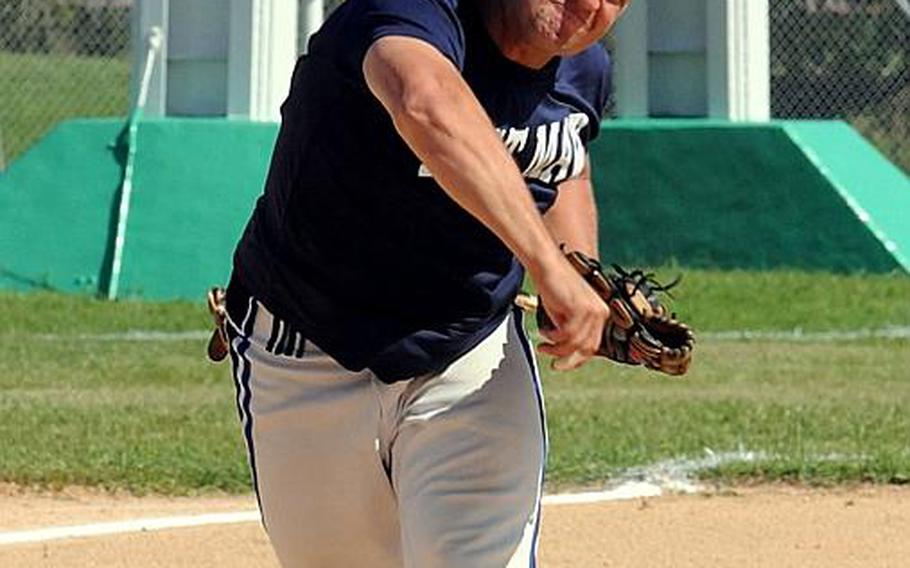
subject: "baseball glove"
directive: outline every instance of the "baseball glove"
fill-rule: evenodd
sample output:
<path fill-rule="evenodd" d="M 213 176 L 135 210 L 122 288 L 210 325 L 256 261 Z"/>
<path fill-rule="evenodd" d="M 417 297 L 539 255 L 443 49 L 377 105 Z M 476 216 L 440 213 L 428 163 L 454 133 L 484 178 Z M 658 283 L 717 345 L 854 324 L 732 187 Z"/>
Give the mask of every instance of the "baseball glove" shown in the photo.
<path fill-rule="evenodd" d="M 653 279 L 653 275 L 637 270 L 629 272 L 614 263 L 612 272 L 605 274 L 599 261 L 574 250 L 565 254 L 569 262 L 610 308 L 611 315 L 605 326 L 601 344 L 596 354 L 624 364 L 642 365 L 649 369 L 676 376 L 685 374 L 691 361 L 694 344 L 694 335 L 688 326 L 678 321 L 657 298 L 657 292 L 665 292 L 677 284 L 679 279 L 663 287 Z M 544 330 L 554 327 L 541 304 L 536 311 L 539 328 Z"/>

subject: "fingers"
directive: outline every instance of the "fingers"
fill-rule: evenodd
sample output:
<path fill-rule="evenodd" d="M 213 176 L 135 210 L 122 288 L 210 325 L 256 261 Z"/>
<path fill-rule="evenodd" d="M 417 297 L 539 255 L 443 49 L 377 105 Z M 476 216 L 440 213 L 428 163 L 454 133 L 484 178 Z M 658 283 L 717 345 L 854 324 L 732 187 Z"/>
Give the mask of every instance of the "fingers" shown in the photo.
<path fill-rule="evenodd" d="M 564 371 L 575 369 L 581 366 L 595 355 L 600 346 L 602 338 L 603 326 L 608 313 L 601 305 L 595 304 L 593 310 L 574 314 L 571 318 L 563 321 L 561 325 L 541 332 L 546 341 L 538 345 L 538 350 L 554 357 L 553 368 L 557 370 Z"/>
<path fill-rule="evenodd" d="M 569 337 L 562 340 L 555 340 L 552 335 L 549 337 L 545 336 L 546 341 L 539 344 L 538 350 L 549 355 L 560 358 L 567 357 L 576 353 L 586 357 L 592 357 L 597 350 L 599 343 L 595 344 L 589 343 L 585 340 L 589 337 L 587 334 L 576 337 Z"/>
<path fill-rule="evenodd" d="M 566 357 L 558 358 L 553 360 L 551 366 L 554 370 L 562 372 L 570 371 L 579 368 L 592 358 L 590 355 L 586 356 L 578 352 L 575 352 Z"/>
<path fill-rule="evenodd" d="M 553 326 L 541 326 L 540 332 L 547 341 L 537 347 L 541 352 L 554 356 L 556 368 L 568 370 L 579 367 L 597 352 L 601 344 L 604 325 L 609 316 L 609 308 L 604 301 L 578 273 L 569 263 L 565 263 L 546 273 L 536 282 L 540 296 L 548 320 Z"/>
<path fill-rule="evenodd" d="M 539 351 L 554 357 L 552 366 L 555 370 L 564 371 L 572 370 L 581 366 L 594 356 L 597 347 L 591 348 L 577 349 L 567 342 L 558 343 L 543 342 L 537 345 Z"/>

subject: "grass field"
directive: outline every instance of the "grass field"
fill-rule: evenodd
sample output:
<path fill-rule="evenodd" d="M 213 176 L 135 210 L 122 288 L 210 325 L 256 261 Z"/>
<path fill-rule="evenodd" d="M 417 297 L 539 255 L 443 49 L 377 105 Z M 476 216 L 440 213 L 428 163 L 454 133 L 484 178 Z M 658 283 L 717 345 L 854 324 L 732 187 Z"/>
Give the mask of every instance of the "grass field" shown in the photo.
<path fill-rule="evenodd" d="M 666 459 L 703 456 L 707 448 L 715 452 L 745 449 L 763 456 L 756 462 L 731 463 L 702 473 L 726 481 L 746 478 L 824 483 L 865 480 L 903 483 L 910 478 L 910 339 L 732 340 L 709 335 L 724 330 L 835 331 L 910 326 L 910 278 L 903 276 L 840 276 L 820 274 L 688 271 L 675 302 L 677 311 L 709 339 L 700 340 L 693 369 L 686 380 L 668 380 L 643 371 L 599 362 L 571 374 L 545 373 L 551 441 L 550 488 L 597 484 L 627 468 Z M 228 369 L 203 361 L 204 340 L 138 341 L 109 335 L 134 330 L 173 332 L 204 330 L 208 321 L 202 304 L 174 303 L 102 302 L 94 299 L 44 293 L 25 295 L 0 295 L 0 481 L 42 485 L 86 484 L 133 491 L 179 494 L 213 491 L 247 492 L 247 472 Z"/>
<path fill-rule="evenodd" d="M 17 157 L 61 120 L 74 117 L 126 116 L 128 112 L 130 67 L 128 59 L 123 59 L 54 55 L 35 55 L 0 52 L 0 132 L 2 147 L 7 163 Z"/>

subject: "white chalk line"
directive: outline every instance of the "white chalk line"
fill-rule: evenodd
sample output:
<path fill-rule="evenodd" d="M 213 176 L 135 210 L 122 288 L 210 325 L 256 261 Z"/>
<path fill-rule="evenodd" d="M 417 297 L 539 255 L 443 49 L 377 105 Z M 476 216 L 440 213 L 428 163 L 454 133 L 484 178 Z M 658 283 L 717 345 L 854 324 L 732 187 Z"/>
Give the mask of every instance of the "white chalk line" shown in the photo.
<path fill-rule="evenodd" d="M 0 546 L 29 544 L 53 541 L 106 536 L 208 526 L 260 522 L 261 518 L 258 510 L 241 511 L 225 513 L 137 519 L 123 521 L 64 526 L 0 533 Z M 550 506 L 588 504 L 661 496 L 664 490 L 652 483 L 646 482 L 630 481 L 608 490 L 602 491 L 545 495 L 542 500 L 544 506 Z"/>
<path fill-rule="evenodd" d="M 658 497 L 668 494 L 693 494 L 703 492 L 704 488 L 693 481 L 692 476 L 698 472 L 734 462 L 754 462 L 769 459 L 768 454 L 740 449 L 733 452 L 716 453 L 706 447 L 703 457 L 665 460 L 646 466 L 629 468 L 621 472 L 601 491 L 544 495 L 542 502 L 546 506 L 577 505 Z M 257 509 L 234 512 L 137 519 L 123 521 L 53 527 L 0 533 L 0 546 L 39 543 L 58 540 L 64 540 L 207 526 L 261 522 L 261 518 Z M 833 454 L 817 457 L 824 461 L 839 461 L 858 457 Z"/>
<path fill-rule="evenodd" d="M 259 523 L 261 519 L 258 509 L 235 512 L 154 518 L 145 518 L 114 522 L 108 522 L 67 526 L 60 526 L 0 533 L 0 546 L 4 546 L 41 543 L 53 541 L 107 536 L 219 525 Z M 586 504 L 644 497 L 656 497 L 661 495 L 659 488 L 656 492 L 653 487 L 642 484 L 642 488 L 632 487 L 616 491 L 593 492 L 543 496 L 543 505 L 548 506 L 574 504 Z"/>
<path fill-rule="evenodd" d="M 735 341 L 770 340 L 800 342 L 828 342 L 847 341 L 861 339 L 910 339 L 910 326 L 890 326 L 879 328 L 868 328 L 852 330 L 820 331 L 806 331 L 799 329 L 779 331 L 740 330 L 702 333 L 697 336 L 710 341 Z"/>
<path fill-rule="evenodd" d="M 850 330 L 808 331 L 798 328 L 790 330 L 735 330 L 712 332 L 696 332 L 697 339 L 708 341 L 757 341 L 829 342 L 848 341 L 862 339 L 893 339 L 897 340 L 910 339 L 910 326 L 887 326 L 876 328 L 863 328 Z M 211 335 L 212 331 L 190 331 L 172 332 L 148 330 L 130 330 L 122 332 L 70 334 L 1 334 L 0 338 L 53 341 L 135 342 L 174 342 L 207 340 Z"/>
<path fill-rule="evenodd" d="M 134 519 L 123 521 L 52 527 L 28 530 L 0 533 L 0 546 L 30 544 L 54 541 L 159 531 L 219 525 L 258 523 L 261 519 L 258 509 L 233 512 L 167 517 Z M 612 495 L 608 492 L 581 493 L 544 496 L 543 505 L 584 504 L 631 498 Z M 635 497 L 659 496 L 659 491 L 656 495 L 652 489 L 648 488 Z"/>
<path fill-rule="evenodd" d="M 142 532 L 147 532 L 212 525 L 219 525 L 258 522 L 260 518 L 259 512 L 254 510 L 236 512 L 155 518 L 136 519 L 123 521 L 67 526 L 49 527 L 40 529 L 0 533 L 0 546 L 5 545 L 36 543 L 67 539 L 83 538 Z"/>
<path fill-rule="evenodd" d="M 49 333 L 43 334 L 4 334 L 2 337 L 49 341 L 84 341 L 107 342 L 174 342 L 206 340 L 211 336 L 212 331 L 190 331 L 172 332 L 148 330 L 130 330 L 122 332 L 98 333 L 60 334 Z"/>

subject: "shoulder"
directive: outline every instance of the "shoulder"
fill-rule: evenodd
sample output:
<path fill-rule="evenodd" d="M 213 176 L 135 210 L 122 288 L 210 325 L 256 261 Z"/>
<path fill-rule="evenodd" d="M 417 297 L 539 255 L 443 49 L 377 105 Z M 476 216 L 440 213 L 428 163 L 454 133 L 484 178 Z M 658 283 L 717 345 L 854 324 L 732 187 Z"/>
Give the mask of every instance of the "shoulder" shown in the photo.
<path fill-rule="evenodd" d="M 612 64 L 606 48 L 601 43 L 597 43 L 580 53 L 563 59 L 557 73 L 557 84 L 562 88 L 571 90 L 579 94 L 598 112 L 602 112 L 606 105 L 610 95 L 612 79 Z"/>
<path fill-rule="evenodd" d="M 342 57 L 353 56 L 359 62 L 369 46 L 376 41 L 387 36 L 405 36 L 422 40 L 434 46 L 458 66 L 462 63 L 464 55 L 464 38 L 459 13 L 460 0 L 351 0 L 342 4 L 328 19 L 311 44 L 311 52 L 322 53 L 326 52 Z"/>
<path fill-rule="evenodd" d="M 611 72 L 611 61 L 607 50 L 601 43 L 596 43 L 582 52 L 564 59 L 563 66 L 569 70 L 579 73 L 589 73 L 595 75 L 600 75 Z"/>

